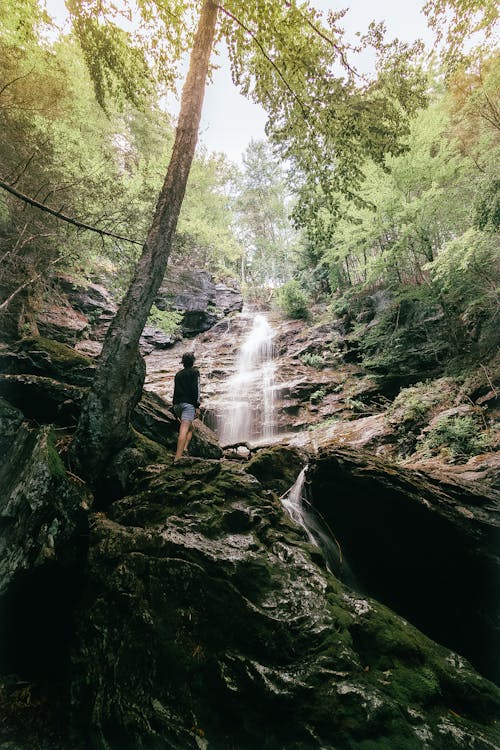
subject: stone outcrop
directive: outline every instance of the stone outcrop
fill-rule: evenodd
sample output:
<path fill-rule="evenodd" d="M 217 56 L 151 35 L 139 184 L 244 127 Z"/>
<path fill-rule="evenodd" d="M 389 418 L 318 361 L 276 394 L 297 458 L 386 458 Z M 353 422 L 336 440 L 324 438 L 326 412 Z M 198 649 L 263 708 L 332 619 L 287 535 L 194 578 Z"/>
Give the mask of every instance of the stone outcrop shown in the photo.
<path fill-rule="evenodd" d="M 167 406 L 156 396 L 145 393 L 136 413 L 133 441 L 115 456 L 106 473 L 107 493 L 94 498 L 62 463 L 72 431 L 30 422 L 20 408 L 0 402 L 0 421 L 12 445 L 0 458 L 2 498 L 2 612 L 10 612 L 3 626 L 0 746 L 7 750 L 117 750 L 145 748 L 271 750 L 364 750 L 368 747 L 416 750 L 493 750 L 500 695 L 494 685 L 476 673 L 463 657 L 433 642 L 407 621 L 370 597 L 343 584 L 326 569 L 325 560 L 286 513 L 279 498 L 300 467 L 303 455 L 296 448 L 274 447 L 256 453 L 247 464 L 211 458 L 189 458 L 179 466 L 172 463 L 175 424 Z M 469 557 L 470 565 L 485 565 L 491 500 L 489 492 L 471 492 L 466 500 L 434 483 L 380 462 L 372 472 L 376 491 L 371 503 L 395 533 L 395 522 L 415 528 L 399 508 L 412 503 L 429 517 L 428 535 L 446 539 L 466 537 L 477 546 L 480 563 Z M 66 358 L 69 373 L 60 384 L 82 383 L 92 370 L 92 361 L 67 349 L 29 343 L 9 359 L 12 375 L 56 379 L 56 362 Z M 338 465 L 352 476 L 350 503 L 354 508 L 363 502 L 369 466 L 352 462 L 348 472 L 346 452 L 321 454 L 310 473 L 312 498 L 322 507 L 340 483 Z M 468 620 L 482 638 L 481 618 Z M 370 532 L 377 534 L 375 510 L 369 520 Z"/>
<path fill-rule="evenodd" d="M 0 427 L 5 419 L 6 430 L 11 420 L 17 425 L 16 414 L 20 414 L 19 420 L 25 418 L 48 424 L 53 423 L 63 427 L 74 427 L 78 419 L 82 402 L 95 372 L 95 361 L 66 345 L 43 338 L 26 338 L 8 348 L 4 347 L 0 352 L 0 405 L 5 404 L 4 409 L 0 408 Z M 178 432 L 178 423 L 172 412 L 171 404 L 155 394 L 144 391 L 132 417 L 132 424 L 140 433 L 171 450 L 175 450 Z M 193 455 L 210 458 L 219 458 L 222 454 L 215 434 L 198 419 L 194 424 L 194 433 L 190 448 Z"/>
<path fill-rule="evenodd" d="M 99 354 L 102 341 L 118 306 L 109 291 L 101 284 L 74 278 L 68 275 L 62 274 L 53 278 L 51 296 L 43 305 L 37 317 L 37 324 L 41 335 L 77 347 L 84 353 L 93 356 Z M 181 331 L 184 336 L 192 336 L 209 329 L 230 313 L 242 310 L 243 300 L 237 284 L 233 280 L 216 281 L 211 274 L 200 269 L 170 267 L 155 302 L 159 309 L 175 310 L 182 313 Z M 146 325 L 141 337 L 140 349 L 143 356 L 157 350 L 167 349 L 180 339 L 179 335 L 166 334 L 154 326 Z"/>
<path fill-rule="evenodd" d="M 370 455 L 347 449 L 341 450 L 334 446 L 321 448 L 308 473 L 311 499 L 333 530 L 362 589 L 390 606 L 434 638 L 465 655 L 486 675 L 500 681 L 500 589 L 500 493 L 478 482 L 472 483 L 435 469 L 431 475 L 389 464 Z"/>
<path fill-rule="evenodd" d="M 494 747 L 495 730 L 489 725 L 498 709 L 498 694 L 492 685 L 477 676 L 462 658 L 437 645 L 380 604 L 343 586 L 311 558 L 312 550 L 302 540 L 302 533 L 288 520 L 276 495 L 236 465 L 195 459 L 184 467 L 153 465 L 137 483 L 133 493 L 112 504 L 107 513 L 92 516 L 84 609 L 77 614 L 77 645 L 73 654 L 72 700 L 79 733 L 97 748 L 156 746 L 190 748 L 324 748 L 402 747 L 434 750 Z"/>
<path fill-rule="evenodd" d="M 237 284 L 234 280 L 228 279 L 224 282 L 217 282 L 211 274 L 205 270 L 180 266 L 170 266 L 167 270 L 164 281 L 157 295 L 156 304 L 159 309 L 173 309 L 182 313 L 183 317 L 181 326 L 183 335 L 188 337 L 208 330 L 226 316 L 233 312 L 240 312 L 243 306 L 243 298 Z"/>

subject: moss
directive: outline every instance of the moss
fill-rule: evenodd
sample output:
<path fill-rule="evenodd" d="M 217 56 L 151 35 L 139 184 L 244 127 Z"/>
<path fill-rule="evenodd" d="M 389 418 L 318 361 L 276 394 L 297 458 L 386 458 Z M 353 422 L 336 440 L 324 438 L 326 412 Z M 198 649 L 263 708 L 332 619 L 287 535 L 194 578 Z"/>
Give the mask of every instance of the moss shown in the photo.
<path fill-rule="evenodd" d="M 441 694 L 441 688 L 439 679 L 435 672 L 428 666 L 423 666 L 416 668 L 411 668 L 401 663 L 397 663 L 387 676 L 388 686 L 388 692 L 399 702 L 403 705 L 407 703 L 417 703 L 423 706 L 432 705 Z"/>
<path fill-rule="evenodd" d="M 51 474 L 56 477 L 65 477 L 67 473 L 64 465 L 57 451 L 54 432 L 50 430 L 47 435 L 46 447 L 47 451 L 47 464 Z"/>
<path fill-rule="evenodd" d="M 283 446 L 275 446 L 273 447 L 259 451 L 250 461 L 247 466 L 247 471 L 258 479 L 264 487 L 271 489 L 281 495 L 289 489 L 294 483 L 304 463 L 303 457 L 297 449 Z"/>
<path fill-rule="evenodd" d="M 134 443 L 135 446 L 144 457 L 144 466 L 148 463 L 159 463 L 171 460 L 171 453 L 162 445 L 156 442 L 135 430 L 132 430 Z"/>
<path fill-rule="evenodd" d="M 17 352 L 26 352 L 35 351 L 44 352 L 50 355 L 52 359 L 61 364 L 69 364 L 78 365 L 82 367 L 94 366 L 93 360 L 89 357 L 78 352 L 65 344 L 42 337 L 23 338 L 16 346 Z"/>

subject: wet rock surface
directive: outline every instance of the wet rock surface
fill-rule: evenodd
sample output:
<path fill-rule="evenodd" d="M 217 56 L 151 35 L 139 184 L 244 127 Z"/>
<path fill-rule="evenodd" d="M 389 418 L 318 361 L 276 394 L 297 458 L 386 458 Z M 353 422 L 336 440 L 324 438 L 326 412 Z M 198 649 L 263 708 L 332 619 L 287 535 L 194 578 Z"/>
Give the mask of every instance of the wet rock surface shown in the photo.
<path fill-rule="evenodd" d="M 377 601 L 344 585 L 326 570 L 324 559 L 285 512 L 279 498 L 304 459 L 301 450 L 283 445 L 252 452 L 249 463 L 207 458 L 188 458 L 178 466 L 172 463 L 175 429 L 169 409 L 157 395 L 144 394 L 132 443 L 116 455 L 107 472 L 107 495 L 93 499 L 80 481 L 67 472 L 61 460 L 70 435 L 49 425 L 37 427 L 8 403 L 0 414 L 14 441 L 2 469 L 3 595 L 1 599 L 5 647 L 0 703 L 5 709 L 0 741 L 19 750 L 121 750 L 141 747 L 294 750 L 364 750 L 368 747 L 443 750 L 492 750 L 497 738 L 495 723 L 500 705 L 498 689 L 475 672 L 463 658 L 438 645 Z M 427 510 L 426 502 L 437 504 L 430 516 L 440 533 L 444 521 L 481 550 L 482 531 L 490 518 L 490 495 L 478 491 L 466 501 L 432 481 L 414 480 L 409 498 Z M 383 497 L 396 496 L 393 524 L 400 521 L 397 509 L 406 496 L 405 472 L 380 463 L 371 484 L 385 487 L 377 502 L 384 515 Z M 331 475 L 332 461 L 347 464 L 344 452 L 318 457 L 311 486 L 335 490 L 339 478 Z M 37 696 L 29 712 L 18 705 L 24 684 Z M 367 466 L 353 465 L 349 470 L 354 483 L 367 474 Z M 471 509 L 472 519 L 457 508 Z M 350 497 L 355 507 L 362 497 Z"/>
<path fill-rule="evenodd" d="M 312 501 L 332 528 L 361 587 L 377 599 L 386 603 L 438 641 L 466 655 L 477 668 L 492 679 L 500 682 L 500 493 L 485 485 L 435 470 L 431 475 L 393 465 L 357 451 L 323 447 L 308 474 Z"/>
<path fill-rule="evenodd" d="M 85 607 L 79 614 L 72 694 L 82 733 L 90 732 L 95 748 L 149 745 L 180 748 L 212 747 L 221 748 L 362 748 L 366 747 L 449 748 L 494 748 L 495 730 L 488 726 L 498 708 L 495 688 L 472 671 L 464 660 L 432 642 L 380 604 L 346 588 L 313 561 L 300 533 L 288 519 L 276 495 L 234 464 L 194 459 L 184 466 L 153 465 L 136 485 L 135 492 L 113 504 L 107 513 L 92 516 Z"/>

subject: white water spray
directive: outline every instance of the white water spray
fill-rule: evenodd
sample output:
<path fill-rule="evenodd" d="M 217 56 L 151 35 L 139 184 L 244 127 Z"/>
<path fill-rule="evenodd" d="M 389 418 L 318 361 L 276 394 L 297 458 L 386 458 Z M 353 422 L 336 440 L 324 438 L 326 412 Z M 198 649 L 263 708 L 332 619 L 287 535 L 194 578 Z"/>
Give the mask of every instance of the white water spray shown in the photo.
<path fill-rule="evenodd" d="M 259 314 L 254 317 L 252 329 L 241 347 L 235 375 L 229 378 L 222 408 L 218 419 L 220 443 L 224 445 L 270 438 L 274 432 L 274 382 L 275 368 L 273 339 L 275 334 L 264 315 Z"/>
<path fill-rule="evenodd" d="M 319 512 L 305 498 L 305 483 L 308 466 L 306 465 L 299 474 L 294 484 L 281 499 L 283 505 L 294 522 L 304 530 L 310 543 L 322 551 L 328 570 L 350 586 L 356 587 L 353 575 L 343 556 L 342 551 L 333 533 Z"/>

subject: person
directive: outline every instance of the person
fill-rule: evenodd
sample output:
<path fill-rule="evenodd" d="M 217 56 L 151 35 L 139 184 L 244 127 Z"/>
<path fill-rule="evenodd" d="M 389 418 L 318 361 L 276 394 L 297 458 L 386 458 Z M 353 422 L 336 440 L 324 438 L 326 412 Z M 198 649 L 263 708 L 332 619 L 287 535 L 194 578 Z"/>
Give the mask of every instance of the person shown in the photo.
<path fill-rule="evenodd" d="M 182 357 L 183 369 L 178 371 L 175 376 L 174 383 L 173 406 L 174 413 L 180 422 L 179 432 L 174 462 L 178 462 L 188 447 L 193 433 L 193 421 L 198 412 L 200 404 L 200 377 L 198 369 L 194 367 L 195 355 L 191 352 L 185 352 Z"/>

